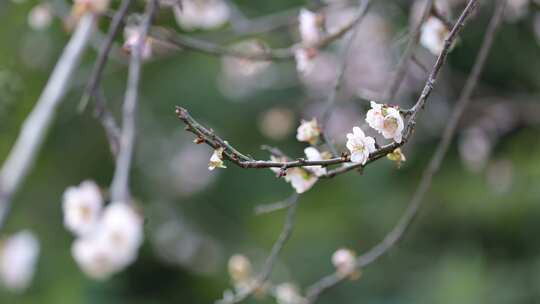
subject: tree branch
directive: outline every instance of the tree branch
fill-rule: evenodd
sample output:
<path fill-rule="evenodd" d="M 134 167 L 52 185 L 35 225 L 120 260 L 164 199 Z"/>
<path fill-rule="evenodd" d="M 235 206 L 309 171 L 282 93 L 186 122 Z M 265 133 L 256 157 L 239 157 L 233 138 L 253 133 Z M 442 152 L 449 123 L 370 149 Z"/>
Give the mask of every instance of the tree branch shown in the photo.
<path fill-rule="evenodd" d="M 58 61 L 41 95 L 33 109 L 24 122 L 18 137 L 0 171 L 0 226 L 2 225 L 9 210 L 12 197 L 30 170 L 43 143 L 48 129 L 55 116 L 57 108 L 70 87 L 70 80 L 86 48 L 94 30 L 95 17 L 87 13 L 79 22 L 76 29 Z"/>
<path fill-rule="evenodd" d="M 120 136 L 120 145 L 114 174 L 111 186 L 111 201 L 127 202 L 130 198 L 129 187 L 129 178 L 135 138 L 136 128 L 136 114 L 138 99 L 138 90 L 142 65 L 141 60 L 141 55 L 144 42 L 144 38 L 141 38 L 133 49 L 131 56 L 128 77 L 127 85 L 123 107 L 123 115 L 122 128 Z M 139 26 L 140 37 L 146 37 L 148 33 L 154 13 L 158 6 L 157 0 L 151 0 L 147 3 L 143 20 Z"/>
<path fill-rule="evenodd" d="M 505 0 L 502 0 L 498 3 L 485 35 L 484 40 L 472 70 L 459 99 L 450 117 L 447 125 L 444 130 L 441 140 L 436 150 L 422 176 L 420 183 L 413 196 L 407 208 L 395 227 L 386 235 L 382 241 L 367 252 L 359 257 L 356 262 L 356 268 L 362 268 L 372 263 L 389 250 L 400 240 L 416 216 L 422 201 L 432 182 L 434 176 L 439 170 L 442 162 L 448 150 L 451 141 L 456 131 L 459 120 L 470 101 L 470 98 L 479 78 L 493 43 L 494 38 L 502 18 L 505 4 Z M 313 303 L 321 293 L 343 281 L 345 277 L 332 274 L 319 280 L 308 288 L 307 295 L 309 302 Z"/>

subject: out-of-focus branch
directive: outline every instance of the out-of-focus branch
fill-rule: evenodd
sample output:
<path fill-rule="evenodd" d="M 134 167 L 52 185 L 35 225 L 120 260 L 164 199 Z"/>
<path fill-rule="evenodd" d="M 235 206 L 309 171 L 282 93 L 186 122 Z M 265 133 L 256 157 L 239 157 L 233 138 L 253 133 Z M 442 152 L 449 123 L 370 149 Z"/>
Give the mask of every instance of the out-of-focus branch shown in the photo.
<path fill-rule="evenodd" d="M 115 162 L 118 155 L 118 151 L 120 147 L 120 130 L 114 117 L 106 105 L 105 97 L 102 89 L 98 87 L 95 94 L 96 103 L 95 104 L 95 115 L 100 122 L 105 132 L 113 158 Z"/>
<path fill-rule="evenodd" d="M 472 70 L 459 99 L 450 117 L 447 125 L 444 130 L 441 140 L 436 150 L 422 176 L 420 183 L 413 196 L 407 208 L 395 227 L 386 235 L 382 241 L 357 259 L 356 264 L 357 268 L 365 267 L 375 261 L 394 246 L 402 237 L 416 216 L 422 201 L 432 182 L 434 176 L 439 170 L 442 162 L 448 150 L 451 141 L 457 129 L 458 123 L 465 109 L 470 102 L 472 93 L 477 83 L 493 43 L 493 41 L 502 18 L 506 0 L 502 0 L 498 3 L 485 35 L 482 45 Z M 322 292 L 334 286 L 346 278 L 343 276 L 332 274 L 323 278 L 308 288 L 307 295 L 310 303 L 314 302 Z"/>
<path fill-rule="evenodd" d="M 73 73 L 79 62 L 81 57 L 85 50 L 94 30 L 95 17 L 87 13 L 79 22 L 76 29 L 58 61 L 44 89 L 32 111 L 25 120 L 18 137 L 0 171 L 0 226 L 1 226 L 9 210 L 12 197 L 28 173 L 33 164 L 41 146 L 45 139 L 46 133 L 55 116 L 57 108 L 68 90 Z"/>
<path fill-rule="evenodd" d="M 119 31 L 130 6 L 134 0 L 123 0 L 113 17 L 107 34 L 103 42 L 100 47 L 97 59 L 86 87 L 83 93 L 79 106 L 79 110 L 84 110 L 90 98 L 95 96 L 101 80 L 103 71 L 108 59 L 114 39 Z M 104 104 L 99 106 L 103 108 Z"/>
<path fill-rule="evenodd" d="M 396 72 L 385 95 L 387 100 L 392 100 L 399 89 L 405 75 L 410 61 L 418 44 L 420 36 L 422 26 L 427 19 L 430 15 L 432 10 L 434 0 L 428 0 L 425 5 L 425 7 L 420 20 L 413 32 L 411 34 L 407 45 L 403 55 L 401 57 L 397 67 Z"/>
<path fill-rule="evenodd" d="M 238 292 L 232 299 L 216 301 L 220 304 L 230 304 L 242 302 L 244 300 L 260 288 L 268 281 L 276 261 L 280 253 L 292 234 L 295 222 L 297 208 L 299 195 L 295 193 L 290 198 L 290 203 L 283 228 L 278 238 L 272 247 L 271 251 L 265 262 L 262 270 L 247 288 Z"/>
<path fill-rule="evenodd" d="M 150 36 L 157 40 L 170 44 L 175 45 L 181 48 L 217 56 L 226 56 L 237 57 L 252 60 L 260 60 L 264 61 L 273 60 L 285 60 L 294 58 L 294 52 L 300 45 L 294 44 L 286 48 L 276 49 L 267 49 L 260 51 L 252 52 L 248 52 L 227 47 L 211 42 L 194 38 L 184 35 L 162 28 L 153 28 L 150 32 Z M 363 16 L 363 12 L 359 11 L 358 13 L 351 21 L 335 32 L 324 37 L 313 47 L 318 49 L 326 47 L 349 32 L 359 21 Z"/>
<path fill-rule="evenodd" d="M 290 207 L 291 205 L 296 203 L 297 198 L 297 194 L 296 192 L 284 200 L 272 203 L 257 205 L 255 208 L 255 214 L 259 215 L 268 213 L 284 209 Z"/>
<path fill-rule="evenodd" d="M 123 108 L 123 112 L 122 127 L 120 135 L 120 143 L 116 166 L 111 186 L 111 197 L 112 201 L 126 202 L 130 199 L 129 182 L 129 177 L 135 139 L 136 127 L 136 114 L 138 99 L 138 93 L 142 62 L 141 57 L 144 39 L 139 39 L 137 44 L 133 48 L 131 56 L 126 90 Z M 140 37 L 146 37 L 150 27 L 154 13 L 158 6 L 157 0 L 151 0 L 147 2 L 143 19 L 139 27 Z"/>
<path fill-rule="evenodd" d="M 362 18 L 366 13 L 371 2 L 370 0 L 363 0 L 358 10 L 358 16 L 361 17 L 356 19 L 356 22 L 353 26 L 353 31 L 346 41 L 342 48 L 342 52 L 340 65 L 338 69 L 338 74 L 334 83 L 334 85 L 327 98 L 321 121 L 324 128 L 328 123 L 331 112 L 336 100 L 336 96 L 340 89 L 345 75 L 350 48 L 357 34 Z M 326 130 L 323 130 L 321 137 L 330 150 L 333 156 L 337 156 L 338 154 L 336 149 L 330 138 L 327 135 Z"/>

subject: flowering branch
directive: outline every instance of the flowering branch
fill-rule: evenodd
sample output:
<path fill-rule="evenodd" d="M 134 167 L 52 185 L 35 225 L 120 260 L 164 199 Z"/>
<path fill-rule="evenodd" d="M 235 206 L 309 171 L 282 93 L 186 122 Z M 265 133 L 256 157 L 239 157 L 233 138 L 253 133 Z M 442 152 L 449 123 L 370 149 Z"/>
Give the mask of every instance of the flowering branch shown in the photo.
<path fill-rule="evenodd" d="M 356 260 L 356 270 L 368 265 L 375 261 L 394 246 L 402 237 L 416 216 L 422 201 L 432 182 L 434 176 L 438 171 L 443 160 L 448 150 L 451 141 L 457 129 L 458 123 L 465 109 L 470 102 L 472 93 L 475 88 L 488 55 L 493 43 L 494 38 L 502 18 L 506 1 L 502 0 L 498 3 L 485 35 L 482 45 L 472 70 L 454 110 L 452 112 L 448 123 L 445 128 L 440 142 L 436 150 L 423 174 L 420 182 L 407 208 L 395 227 L 385 236 L 383 240 Z M 321 293 L 342 281 L 347 277 L 335 274 L 331 274 L 319 280 L 308 288 L 307 295 L 309 302 L 312 303 L 318 298 Z M 469 5 L 473 4 L 474 1 L 470 1 Z"/>
<path fill-rule="evenodd" d="M 73 73 L 79 62 L 94 31 L 95 17 L 91 14 L 86 14 L 79 22 L 75 31 L 63 52 L 34 108 L 25 120 L 19 135 L 0 171 L 0 225 L 2 224 L 9 210 L 12 197 L 30 170 L 44 140 L 47 131 L 55 116 L 57 108 L 68 90 Z"/>
<path fill-rule="evenodd" d="M 111 197 L 112 201 L 126 201 L 130 198 L 129 189 L 129 175 L 135 138 L 136 118 L 136 111 L 138 99 L 138 89 L 142 64 L 141 60 L 144 44 L 144 39 L 139 39 L 132 52 L 131 57 L 128 75 L 128 79 L 123 108 L 123 115 L 122 128 L 120 136 L 120 144 L 116 168 L 111 185 Z M 152 0 L 147 3 L 143 20 L 139 26 L 141 37 L 146 37 L 149 30 L 154 13 L 158 6 L 157 0 Z"/>

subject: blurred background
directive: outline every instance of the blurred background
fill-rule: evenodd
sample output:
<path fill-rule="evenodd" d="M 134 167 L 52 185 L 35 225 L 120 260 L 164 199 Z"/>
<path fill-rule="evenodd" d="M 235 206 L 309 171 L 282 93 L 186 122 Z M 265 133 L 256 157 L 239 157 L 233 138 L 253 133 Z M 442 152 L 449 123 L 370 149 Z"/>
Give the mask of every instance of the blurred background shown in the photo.
<path fill-rule="evenodd" d="M 211 148 L 195 144 L 174 115 L 174 105 L 184 106 L 197 118 L 246 153 L 260 159 L 269 158 L 260 145 L 276 145 L 290 155 L 301 155 L 305 145 L 294 140 L 299 120 L 320 116 L 338 68 L 340 41 L 321 51 L 310 74 L 298 74 L 293 61 L 254 65 L 156 44 L 153 56 L 144 65 L 132 183 L 132 191 L 145 212 L 145 241 L 137 261 L 123 272 L 104 282 L 91 281 L 79 270 L 71 255 L 72 235 L 63 227 L 61 202 L 63 190 L 91 178 L 104 188 L 109 186 L 114 168 L 104 131 L 90 109 L 78 114 L 77 106 L 110 18 L 100 18 L 100 32 L 73 78 L 73 86 L 61 106 L 34 168 L 14 198 L 13 207 L 1 232 L 4 236 L 26 228 L 34 231 L 42 247 L 32 285 L 21 294 L 0 288 L 0 303 L 213 303 L 230 285 L 226 260 L 236 252 L 246 255 L 258 271 L 283 226 L 285 210 L 255 216 L 254 206 L 286 199 L 294 190 L 268 170 L 243 170 L 231 164 L 224 170 L 207 171 Z M 398 245 L 377 262 L 365 269 L 359 281 L 347 282 L 323 295 L 319 303 L 540 303 L 540 242 L 535 238 L 540 228 L 540 11 L 538 1 L 511 1 L 470 107 L 460 123 L 459 132 L 413 226 Z M 320 182 L 300 198 L 296 227 L 272 274 L 272 282 L 293 282 L 303 288 L 334 269 L 329 258 L 337 248 L 347 247 L 361 253 L 373 246 L 391 229 L 406 206 L 437 143 L 446 120 L 472 66 L 493 9 L 491 1 L 483 1 L 479 11 L 464 30 L 419 121 L 417 132 L 404 149 L 407 160 L 398 170 L 393 162 L 384 159 L 369 166 L 362 175 L 351 173 Z M 47 1 L 50 23 L 31 15 L 39 0 L 0 0 L 0 160 L 6 158 L 24 119 L 34 105 L 69 36 L 61 20 L 71 4 L 59 0 Z M 363 125 L 370 98 L 385 90 L 424 1 L 376 1 L 362 23 L 349 55 L 344 84 L 328 124 L 329 134 L 344 149 L 345 134 L 355 125 Z M 266 1 L 236 0 L 229 4 L 231 21 L 215 29 L 186 31 L 178 25 L 171 9 L 161 9 L 155 24 L 201 38 L 232 45 L 253 37 L 277 49 L 299 40 L 295 18 L 300 7 L 318 8 L 325 13 L 327 28 L 338 27 L 354 13 L 356 2 L 282 0 Z M 427 75 L 422 66 L 430 68 L 436 58 L 420 45 L 395 100 L 385 101 L 408 109 L 415 101 Z M 107 102 L 118 118 L 124 94 L 128 56 L 116 48 L 105 71 L 103 86 Z M 269 33 L 249 33 L 250 23 L 280 11 L 289 23 Z M 463 9 L 463 1 L 436 1 L 452 21 Z M 246 303 L 275 303 L 272 297 L 260 300 L 248 299 Z M 132 11 L 141 11 L 145 4 L 141 1 Z"/>

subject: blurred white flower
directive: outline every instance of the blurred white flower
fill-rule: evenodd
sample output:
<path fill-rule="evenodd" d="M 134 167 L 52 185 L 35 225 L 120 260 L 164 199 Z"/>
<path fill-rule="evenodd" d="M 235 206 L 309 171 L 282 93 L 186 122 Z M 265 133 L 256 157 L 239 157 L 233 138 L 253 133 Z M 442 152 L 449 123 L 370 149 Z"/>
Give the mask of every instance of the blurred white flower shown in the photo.
<path fill-rule="evenodd" d="M 239 254 L 234 254 L 236 255 L 231 256 L 228 262 L 228 270 L 229 274 L 235 285 L 235 286 L 239 285 L 243 285 L 249 281 L 251 277 L 251 273 L 252 269 L 251 263 L 247 257 Z"/>
<path fill-rule="evenodd" d="M 364 164 L 367 162 L 370 153 L 375 151 L 375 141 L 372 137 L 366 136 L 363 131 L 358 127 L 356 125 L 353 129 L 353 133 L 348 133 L 346 137 L 347 137 L 347 141 L 346 146 L 349 150 L 351 154 L 350 158 L 351 162 L 356 163 Z"/>
<path fill-rule="evenodd" d="M 313 12 L 304 8 L 303 7 L 300 11 L 298 19 L 299 23 L 299 30 L 302 42 L 303 45 L 308 47 L 316 45 L 320 41 L 322 34 L 321 28 L 323 24 L 323 19 L 322 15 Z"/>
<path fill-rule="evenodd" d="M 291 185 L 295 190 L 299 194 L 303 193 L 307 191 L 315 184 L 317 180 L 316 176 L 303 169 L 299 168 L 291 168 L 287 170 L 285 180 L 291 183 Z"/>
<path fill-rule="evenodd" d="M 449 30 L 445 24 L 439 19 L 431 15 L 422 26 L 421 29 L 420 43 L 434 55 L 437 56 L 441 53 L 444 47 L 444 42 L 446 38 L 449 33 Z"/>
<path fill-rule="evenodd" d="M 281 283 L 275 287 L 275 297 L 278 304 L 300 304 L 307 303 L 306 299 L 301 296 L 298 289 L 294 284 L 290 283 Z"/>
<path fill-rule="evenodd" d="M 320 135 L 321 130 L 315 118 L 309 121 L 303 120 L 302 120 L 301 124 L 298 128 L 296 137 L 298 141 L 303 142 L 307 142 L 311 144 L 315 144 L 317 142 Z"/>
<path fill-rule="evenodd" d="M 216 168 L 226 168 L 226 167 L 223 162 L 223 153 L 224 149 L 223 148 L 219 148 L 214 150 L 213 154 L 212 154 L 208 165 L 208 169 L 211 171 L 215 169 Z"/>
<path fill-rule="evenodd" d="M 43 30 L 48 28 L 52 22 L 53 17 L 49 3 L 42 3 L 33 7 L 30 12 L 28 16 L 28 20 L 27 21 L 29 26 L 34 30 Z"/>
<path fill-rule="evenodd" d="M 90 277 L 96 279 L 105 279 L 129 266 L 136 259 L 139 247 L 141 246 L 143 239 L 142 217 L 128 203 L 112 202 L 105 210 L 99 225 L 93 233 L 75 241 L 72 248 L 72 254 L 81 269 Z"/>
<path fill-rule="evenodd" d="M 336 250 L 333 254 L 331 259 L 333 264 L 336 269 L 337 273 L 343 276 L 351 275 L 355 272 L 356 264 L 356 254 L 352 250 L 344 248 Z"/>
<path fill-rule="evenodd" d="M 304 152 L 307 158 L 307 160 L 312 161 L 320 161 L 324 160 L 323 156 L 316 148 L 312 147 L 307 147 L 309 148 L 305 148 Z M 321 166 L 309 166 L 305 167 L 308 169 L 312 172 L 317 176 L 321 176 L 326 174 L 327 172 L 326 168 L 325 168 Z"/>
<path fill-rule="evenodd" d="M 371 109 L 367 112 L 365 121 L 369 124 L 369 126 L 377 131 L 382 134 L 384 138 L 388 139 L 392 139 L 398 143 L 402 142 L 402 134 L 404 127 L 404 122 L 402 117 L 398 109 L 381 104 L 371 101 Z"/>
<path fill-rule="evenodd" d="M 219 27 L 228 21 L 230 13 L 229 7 L 227 5 L 224 0 L 183 0 L 180 6 L 175 6 L 173 9 L 176 20 L 179 26 L 186 30 L 203 29 L 211 29 Z"/>
<path fill-rule="evenodd" d="M 314 60 L 317 55 L 317 50 L 313 48 L 296 48 L 294 53 L 296 64 L 297 71 L 302 74 L 310 74 L 313 70 L 315 66 L 315 62 Z"/>
<path fill-rule="evenodd" d="M 458 145 L 458 149 L 462 162 L 469 171 L 477 173 L 484 169 L 490 156 L 493 143 L 486 131 L 478 127 L 471 127 L 460 134 Z"/>
<path fill-rule="evenodd" d="M 82 236 L 92 232 L 95 228 L 100 218 L 103 204 L 103 199 L 99 187 L 92 181 L 84 181 L 78 186 L 74 186 L 67 188 L 63 195 L 63 201 L 62 205 L 64 218 L 64 223 L 65 227 L 77 236 Z"/>
<path fill-rule="evenodd" d="M 286 108 L 274 107 L 264 112 L 259 120 L 259 127 L 262 133 L 266 136 L 272 139 L 277 140 L 282 139 L 288 135 L 292 130 L 294 122 L 294 113 L 290 110 Z"/>
<path fill-rule="evenodd" d="M 141 39 L 144 39 L 140 55 L 143 60 L 150 58 L 152 55 L 152 42 L 151 38 L 147 37 L 142 37 L 140 30 L 138 25 L 129 25 L 124 28 L 124 43 L 122 47 L 122 50 L 129 54 L 131 54 L 134 48 L 140 43 Z"/>
<path fill-rule="evenodd" d="M 0 242 L 0 278 L 4 286 L 14 291 L 22 291 L 27 288 L 30 284 L 34 274 L 40 248 L 39 243 L 34 234 L 26 230 L 15 233 L 15 234 Z"/>

